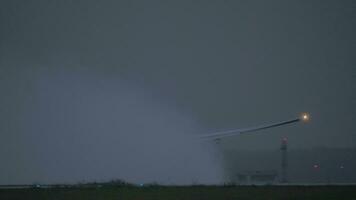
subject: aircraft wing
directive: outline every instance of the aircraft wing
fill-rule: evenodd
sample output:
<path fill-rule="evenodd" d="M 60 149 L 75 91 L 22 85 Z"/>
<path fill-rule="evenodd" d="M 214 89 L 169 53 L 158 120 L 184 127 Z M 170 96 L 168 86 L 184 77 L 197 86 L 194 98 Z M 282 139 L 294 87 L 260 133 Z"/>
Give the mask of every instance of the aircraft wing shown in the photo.
<path fill-rule="evenodd" d="M 279 122 L 274 123 L 266 124 L 259 126 L 249 128 L 239 129 L 235 129 L 217 132 L 201 136 L 202 139 L 212 139 L 210 140 L 220 139 L 220 138 L 233 136 L 248 133 L 258 131 L 271 128 L 285 125 L 295 123 L 301 121 L 307 121 L 309 118 L 310 117 L 306 114 L 304 114 L 300 117 L 296 118 Z"/>

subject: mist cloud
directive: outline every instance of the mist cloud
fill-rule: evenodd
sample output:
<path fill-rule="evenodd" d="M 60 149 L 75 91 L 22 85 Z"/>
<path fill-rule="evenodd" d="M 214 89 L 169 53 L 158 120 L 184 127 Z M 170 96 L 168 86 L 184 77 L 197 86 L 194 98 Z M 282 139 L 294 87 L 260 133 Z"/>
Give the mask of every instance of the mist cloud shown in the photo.
<path fill-rule="evenodd" d="M 112 179 L 123 179 L 130 182 L 141 183 L 156 182 L 164 184 L 216 183 L 221 180 L 221 173 L 219 164 L 213 157 L 214 151 L 206 146 L 202 146 L 193 134 L 199 132 L 200 128 L 193 118 L 180 112 L 165 102 L 161 102 L 149 91 L 124 81 L 101 77 L 91 73 L 65 70 L 43 71 L 35 74 L 30 100 L 24 102 L 19 117 L 18 125 L 20 129 L 21 142 L 17 141 L 18 149 L 16 154 L 19 160 L 9 160 L 8 168 L 1 170 L 3 183 L 30 183 L 34 182 L 47 183 L 73 183 L 83 181 L 106 181 Z"/>

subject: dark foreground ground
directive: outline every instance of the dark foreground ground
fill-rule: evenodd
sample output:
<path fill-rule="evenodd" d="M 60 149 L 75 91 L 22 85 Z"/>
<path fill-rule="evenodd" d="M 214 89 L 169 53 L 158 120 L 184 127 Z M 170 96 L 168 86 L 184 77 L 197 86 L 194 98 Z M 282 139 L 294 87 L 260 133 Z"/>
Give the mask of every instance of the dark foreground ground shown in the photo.
<path fill-rule="evenodd" d="M 105 200 L 109 199 L 142 200 L 212 200 L 225 199 L 248 200 L 252 199 L 275 200 L 281 199 L 285 200 L 289 199 L 312 200 L 331 200 L 352 199 L 356 200 L 356 186 L 233 186 L 227 187 L 209 186 L 171 187 L 151 186 L 153 187 L 123 187 L 77 188 L 53 188 L 47 189 L 43 188 L 35 189 L 0 189 L 0 200 L 27 200 L 40 200 L 44 199 L 57 200 L 86 200 L 101 199 Z"/>

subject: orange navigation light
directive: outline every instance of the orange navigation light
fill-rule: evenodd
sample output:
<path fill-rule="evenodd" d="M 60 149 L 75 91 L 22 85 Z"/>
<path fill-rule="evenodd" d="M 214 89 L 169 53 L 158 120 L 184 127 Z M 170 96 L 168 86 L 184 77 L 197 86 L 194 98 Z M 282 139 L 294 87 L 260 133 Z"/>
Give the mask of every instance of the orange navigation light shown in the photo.
<path fill-rule="evenodd" d="M 301 116 L 301 120 L 307 122 L 305 121 L 309 121 L 310 117 L 308 113 L 303 113 Z"/>

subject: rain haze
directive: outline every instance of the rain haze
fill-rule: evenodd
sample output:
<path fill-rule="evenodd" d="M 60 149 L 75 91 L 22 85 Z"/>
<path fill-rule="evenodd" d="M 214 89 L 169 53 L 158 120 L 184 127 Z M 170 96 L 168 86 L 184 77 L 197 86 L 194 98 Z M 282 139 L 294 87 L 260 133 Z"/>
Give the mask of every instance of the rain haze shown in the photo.
<path fill-rule="evenodd" d="M 289 149 L 338 148 L 356 149 L 356 69 L 355 65 L 356 1 L 193 1 L 53 1 L 15 1 L 5 0 L 0 3 L 0 184 L 65 183 L 75 183 L 83 181 L 104 181 L 119 179 L 135 183 L 188 184 L 217 184 L 226 181 L 226 151 L 267 151 L 279 148 L 281 138 L 288 137 Z M 249 127 L 298 117 L 301 112 L 310 112 L 310 123 L 300 123 L 222 140 L 218 144 L 199 141 L 197 136 L 217 131 Z M 349 159 L 356 158 L 354 152 Z"/>

